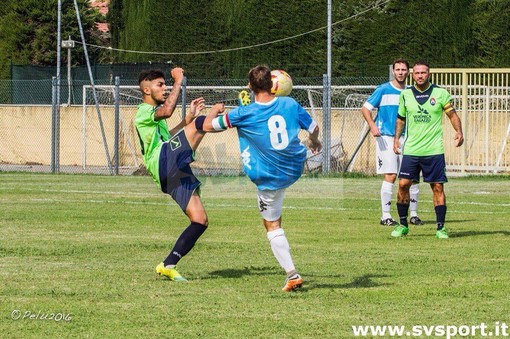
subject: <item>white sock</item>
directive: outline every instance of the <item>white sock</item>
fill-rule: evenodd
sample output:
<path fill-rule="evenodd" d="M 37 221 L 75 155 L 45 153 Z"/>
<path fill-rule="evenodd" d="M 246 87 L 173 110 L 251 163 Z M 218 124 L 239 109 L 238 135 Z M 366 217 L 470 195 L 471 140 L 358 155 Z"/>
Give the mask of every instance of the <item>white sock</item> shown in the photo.
<path fill-rule="evenodd" d="M 285 236 L 284 231 L 281 227 L 277 229 L 266 233 L 270 243 L 270 245 L 274 255 L 285 272 L 290 272 L 296 269 L 292 260 L 290 252 L 290 246 Z"/>
<path fill-rule="evenodd" d="M 391 211 L 391 203 L 393 191 L 393 184 L 389 182 L 383 181 L 380 192 L 381 194 L 382 219 L 383 220 L 390 218 L 391 218 L 390 209 Z"/>
<path fill-rule="evenodd" d="M 418 184 L 413 184 L 410 188 L 410 217 L 418 216 L 417 215 L 418 203 L 418 199 L 419 189 Z"/>

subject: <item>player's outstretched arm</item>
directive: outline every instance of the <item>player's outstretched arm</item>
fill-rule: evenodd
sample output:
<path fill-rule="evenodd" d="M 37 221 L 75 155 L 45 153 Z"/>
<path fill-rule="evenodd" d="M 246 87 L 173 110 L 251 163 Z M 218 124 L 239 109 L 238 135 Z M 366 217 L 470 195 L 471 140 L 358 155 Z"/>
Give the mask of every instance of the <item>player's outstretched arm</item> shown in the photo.
<path fill-rule="evenodd" d="M 202 128 L 204 132 L 222 132 L 228 128 L 228 124 L 225 124 L 224 120 L 226 120 L 225 115 L 218 116 L 225 111 L 225 107 L 223 103 L 216 103 L 212 107 L 207 115 Z"/>
<path fill-rule="evenodd" d="M 181 85 L 184 77 L 183 72 L 184 72 L 182 68 L 177 67 L 171 70 L 171 75 L 174 80 L 174 83 L 171 91 L 169 95 L 166 99 L 163 105 L 158 108 L 153 118 L 156 120 L 166 119 L 172 116 L 175 110 L 180 92 Z"/>
<path fill-rule="evenodd" d="M 306 146 L 311 150 L 313 154 L 315 154 L 319 153 L 322 149 L 322 144 L 319 139 L 319 128 L 317 125 L 312 133 L 310 133 L 308 138 L 306 142 Z"/>
<path fill-rule="evenodd" d="M 181 129 L 187 125 L 191 123 L 198 117 L 200 113 L 205 107 L 205 101 L 203 97 L 202 97 L 192 100 L 192 101 L 190 105 L 190 109 L 183 119 L 170 131 L 170 135 L 174 135 L 176 133 Z"/>

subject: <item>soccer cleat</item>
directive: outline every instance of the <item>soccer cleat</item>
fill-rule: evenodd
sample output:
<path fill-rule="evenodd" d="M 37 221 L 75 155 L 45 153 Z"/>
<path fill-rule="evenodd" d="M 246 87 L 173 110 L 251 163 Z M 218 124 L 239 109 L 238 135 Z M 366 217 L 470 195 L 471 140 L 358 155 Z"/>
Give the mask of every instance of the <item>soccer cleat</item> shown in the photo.
<path fill-rule="evenodd" d="M 424 225 L 424 223 L 418 216 L 414 216 L 412 217 L 411 217 L 409 221 L 411 224 L 419 226 L 420 225 Z"/>
<path fill-rule="evenodd" d="M 251 102 L 251 98 L 249 93 L 247 90 L 243 90 L 239 93 L 238 98 L 238 105 L 241 106 L 246 106 L 250 104 Z"/>
<path fill-rule="evenodd" d="M 402 237 L 408 234 L 409 230 L 409 228 L 405 226 L 399 225 L 397 225 L 394 229 L 391 234 L 392 237 Z"/>
<path fill-rule="evenodd" d="M 282 290 L 288 292 L 296 290 L 302 287 L 303 281 L 300 275 L 298 274 L 297 276 L 291 279 L 287 278 L 285 281 L 284 288 L 283 286 Z"/>
<path fill-rule="evenodd" d="M 380 220 L 380 224 L 384 226 L 394 226 L 398 224 L 393 218 L 386 218 L 388 219 Z"/>
<path fill-rule="evenodd" d="M 437 230 L 436 233 L 435 237 L 439 239 L 448 239 L 449 237 L 447 232 L 445 228 L 440 229 L 442 230 Z"/>
<path fill-rule="evenodd" d="M 180 275 L 178 271 L 174 268 L 167 268 L 165 267 L 163 262 L 162 262 L 156 267 L 156 271 L 159 275 L 168 277 L 170 280 L 174 281 L 183 282 L 187 281 L 185 278 Z"/>

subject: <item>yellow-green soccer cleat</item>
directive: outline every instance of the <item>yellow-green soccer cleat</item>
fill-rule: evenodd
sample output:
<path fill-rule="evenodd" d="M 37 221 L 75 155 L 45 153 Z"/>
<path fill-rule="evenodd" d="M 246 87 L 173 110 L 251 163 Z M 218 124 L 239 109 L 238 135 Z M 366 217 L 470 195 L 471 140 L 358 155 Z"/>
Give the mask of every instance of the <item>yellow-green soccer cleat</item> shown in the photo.
<path fill-rule="evenodd" d="M 159 275 L 168 277 L 170 280 L 180 282 L 186 282 L 187 280 L 179 274 L 179 272 L 174 268 L 167 268 L 165 267 L 163 262 L 157 265 L 156 270 L 156 271 Z"/>
<path fill-rule="evenodd" d="M 449 237 L 447 232 L 445 228 L 440 229 L 442 230 L 437 230 L 436 233 L 435 237 L 439 239 L 448 239 Z"/>
<path fill-rule="evenodd" d="M 238 105 L 241 106 L 246 106 L 250 104 L 251 103 L 251 99 L 250 94 L 247 90 L 243 90 L 239 93 L 238 98 Z"/>

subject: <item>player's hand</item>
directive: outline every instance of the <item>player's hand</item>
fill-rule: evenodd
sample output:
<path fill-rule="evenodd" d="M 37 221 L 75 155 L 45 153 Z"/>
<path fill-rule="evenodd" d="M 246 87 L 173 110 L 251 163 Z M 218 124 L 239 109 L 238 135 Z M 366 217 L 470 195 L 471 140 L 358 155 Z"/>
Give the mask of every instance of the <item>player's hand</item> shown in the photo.
<path fill-rule="evenodd" d="M 399 139 L 395 138 L 394 137 L 394 141 L 393 150 L 395 154 L 401 154 L 400 141 Z"/>
<path fill-rule="evenodd" d="M 315 154 L 319 153 L 322 149 L 322 143 L 317 139 L 308 138 L 305 142 L 306 147 L 310 149 L 311 150 L 313 154 Z"/>
<path fill-rule="evenodd" d="M 200 113 L 205 107 L 205 101 L 203 97 L 202 97 L 195 99 L 191 102 L 190 107 L 190 111 L 185 115 L 186 125 L 187 125 L 193 121 Z"/>
<path fill-rule="evenodd" d="M 457 132 L 454 138 L 456 147 L 460 147 L 463 143 L 464 142 L 463 133 L 461 132 Z"/>
<path fill-rule="evenodd" d="M 224 112 L 225 110 L 225 108 L 224 103 L 215 103 L 217 104 L 213 105 L 209 113 L 210 114 L 216 116 L 219 114 Z"/>
<path fill-rule="evenodd" d="M 171 75 L 175 82 L 182 82 L 184 75 L 183 76 L 184 71 L 183 69 L 179 67 L 176 67 L 171 70 Z"/>
<path fill-rule="evenodd" d="M 380 137 L 381 135 L 381 133 L 378 127 L 374 124 L 375 125 L 370 128 L 370 133 L 371 131 L 372 136 L 376 137 Z"/>

